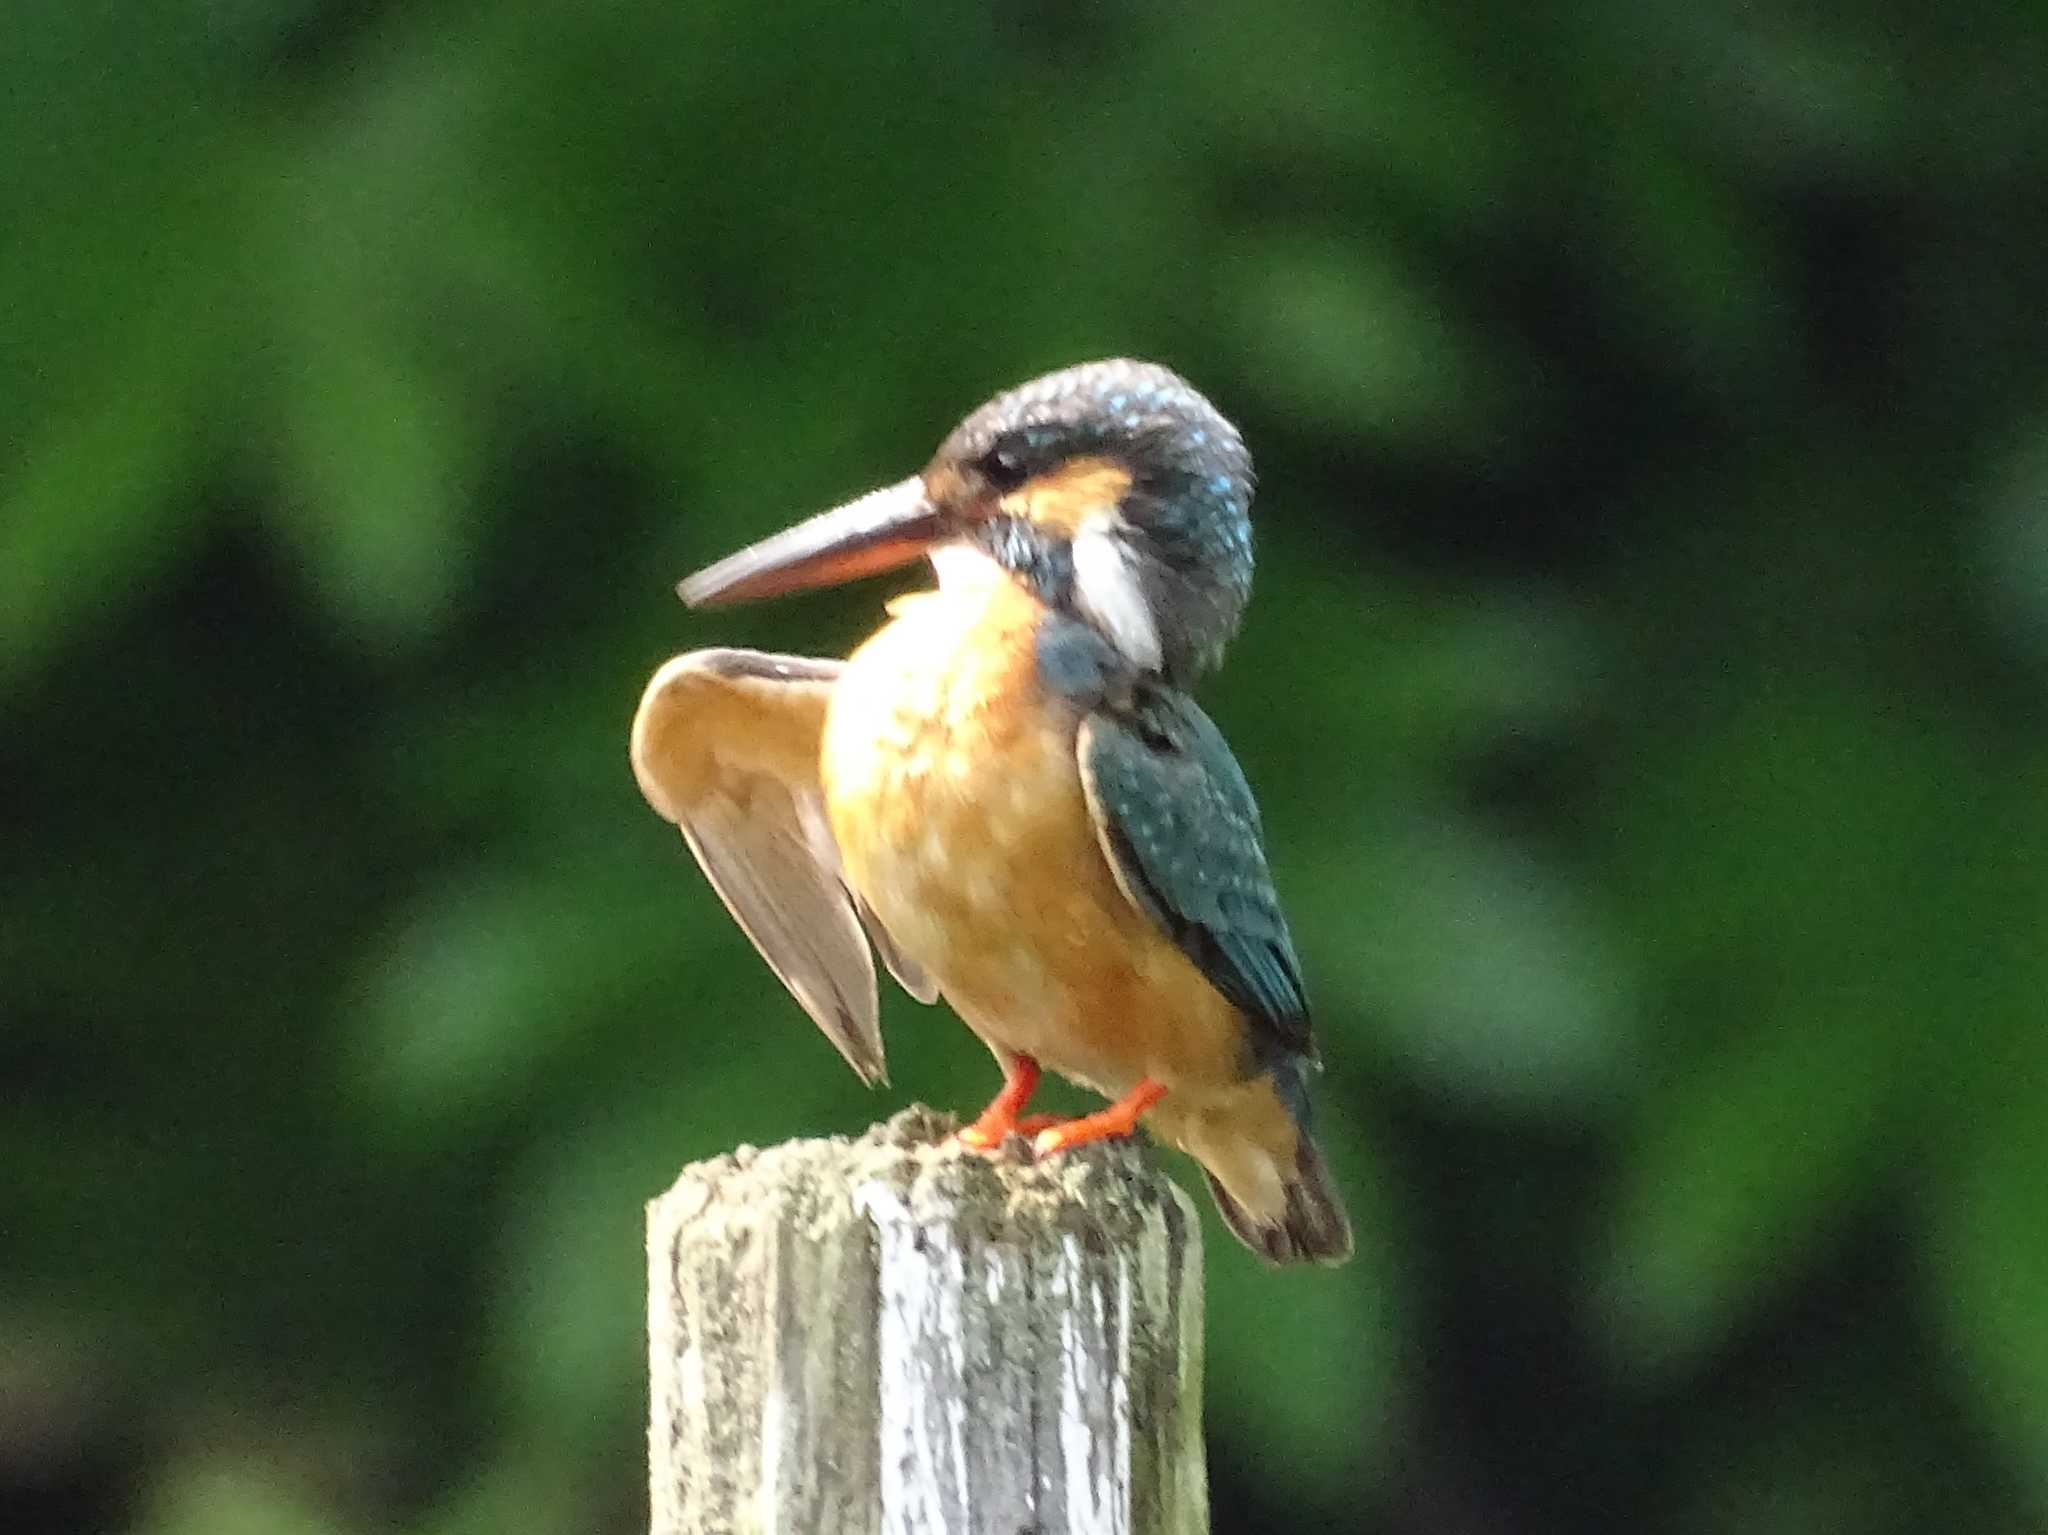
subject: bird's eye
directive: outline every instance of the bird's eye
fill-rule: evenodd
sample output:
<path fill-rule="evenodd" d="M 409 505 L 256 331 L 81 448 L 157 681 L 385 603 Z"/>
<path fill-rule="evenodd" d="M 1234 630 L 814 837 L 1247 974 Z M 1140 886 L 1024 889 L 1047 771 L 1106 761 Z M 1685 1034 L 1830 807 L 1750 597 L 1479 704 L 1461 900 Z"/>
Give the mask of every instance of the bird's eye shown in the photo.
<path fill-rule="evenodd" d="M 978 466 L 984 479 L 998 491 L 1008 491 L 1022 484 L 1028 475 L 1021 452 L 1013 442 L 999 442 L 982 455 Z"/>

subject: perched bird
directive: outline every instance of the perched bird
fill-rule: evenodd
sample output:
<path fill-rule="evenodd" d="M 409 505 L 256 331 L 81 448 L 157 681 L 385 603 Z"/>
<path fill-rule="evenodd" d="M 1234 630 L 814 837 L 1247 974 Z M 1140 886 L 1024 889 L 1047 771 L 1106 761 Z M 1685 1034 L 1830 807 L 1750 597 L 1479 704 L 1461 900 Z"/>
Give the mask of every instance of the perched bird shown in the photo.
<path fill-rule="evenodd" d="M 702 607 L 837 583 L 929 556 L 938 586 L 890 601 L 890 621 L 844 662 L 717 648 L 671 658 L 649 682 L 632 728 L 631 761 L 648 802 L 680 829 L 716 891 L 777 975 L 865 1081 L 883 1079 L 873 946 L 906 989 L 925 1003 L 943 996 L 996 1055 L 1006 1082 L 960 1140 L 986 1150 L 1021 1131 L 1042 1155 L 1146 1125 L 1200 1162 L 1229 1229 L 1271 1262 L 1344 1260 L 1351 1228 L 1310 1130 L 1309 1080 L 1319 1067 L 1297 958 L 1269 875 L 1254 797 L 1220 733 L 1183 689 L 1219 662 L 1250 595 L 1252 464 L 1238 431 L 1183 379 L 1158 365 L 1115 359 L 1057 371 L 989 401 L 954 429 L 922 472 L 762 541 L 681 582 L 684 601 Z M 1021 1116 L 1044 1066 L 1115 1101 L 1072 1121 Z"/>

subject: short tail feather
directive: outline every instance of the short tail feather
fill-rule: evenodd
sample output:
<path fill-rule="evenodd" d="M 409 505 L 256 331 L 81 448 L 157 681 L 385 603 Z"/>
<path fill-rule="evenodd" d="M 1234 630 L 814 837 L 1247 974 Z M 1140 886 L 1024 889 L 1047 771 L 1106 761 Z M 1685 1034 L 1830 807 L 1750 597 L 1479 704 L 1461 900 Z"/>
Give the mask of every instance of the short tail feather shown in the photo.
<path fill-rule="evenodd" d="M 1284 1210 L 1277 1224 L 1262 1221 L 1229 1195 L 1213 1173 L 1205 1175 L 1222 1220 L 1243 1243 L 1275 1265 L 1302 1262 L 1341 1264 L 1353 1253 L 1353 1236 L 1349 1220 L 1319 1149 L 1305 1130 L 1299 1135 L 1292 1177 L 1286 1183 Z"/>

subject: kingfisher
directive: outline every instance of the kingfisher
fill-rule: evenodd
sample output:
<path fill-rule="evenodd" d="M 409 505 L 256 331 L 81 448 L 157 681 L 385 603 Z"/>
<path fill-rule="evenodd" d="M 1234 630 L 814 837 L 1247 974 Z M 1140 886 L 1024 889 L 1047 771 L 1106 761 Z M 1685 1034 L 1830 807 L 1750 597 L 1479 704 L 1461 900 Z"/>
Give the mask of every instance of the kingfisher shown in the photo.
<path fill-rule="evenodd" d="M 1004 1084 L 958 1141 L 991 1152 L 1021 1134 L 1041 1157 L 1146 1127 L 1200 1164 L 1227 1228 L 1268 1262 L 1341 1262 L 1352 1252 L 1351 1226 L 1311 1130 L 1310 1084 L 1320 1067 L 1299 962 L 1270 875 L 1255 798 L 1223 737 L 1186 690 L 1220 661 L 1251 594 L 1253 465 L 1238 430 L 1184 379 L 1160 365 L 1116 358 L 1056 371 L 991 399 L 956 426 L 921 472 L 755 543 L 680 582 L 682 600 L 699 608 L 831 585 L 928 558 L 936 586 L 890 600 L 887 623 L 844 661 L 718 647 L 672 657 L 648 682 L 631 729 L 630 760 L 648 803 L 679 829 L 718 896 L 784 985 L 865 1082 L 885 1081 L 874 955 L 922 1003 L 944 998 L 997 1058 Z M 1066 1120 L 1024 1114 L 1044 1068 L 1111 1099 L 1105 1109 Z"/>

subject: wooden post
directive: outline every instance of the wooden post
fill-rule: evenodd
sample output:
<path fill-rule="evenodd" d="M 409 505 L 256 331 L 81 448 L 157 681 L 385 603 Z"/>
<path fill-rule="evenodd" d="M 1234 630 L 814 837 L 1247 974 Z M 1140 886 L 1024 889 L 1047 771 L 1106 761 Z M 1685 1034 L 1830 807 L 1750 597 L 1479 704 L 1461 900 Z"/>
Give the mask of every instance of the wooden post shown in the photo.
<path fill-rule="evenodd" d="M 914 1107 L 855 1140 L 800 1141 L 696 1163 L 648 1211 L 652 1532 L 661 1535 L 1199 1535 L 1209 1527 L 1201 1431 L 1202 1279 L 1199 1228 L 1187 1198 L 1130 1144 L 1082 1148 L 1034 1165 L 1027 1150 L 993 1159 L 942 1142 L 953 1121 Z"/>

